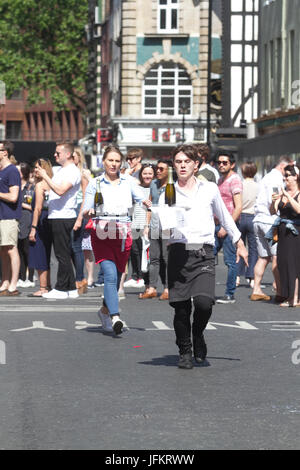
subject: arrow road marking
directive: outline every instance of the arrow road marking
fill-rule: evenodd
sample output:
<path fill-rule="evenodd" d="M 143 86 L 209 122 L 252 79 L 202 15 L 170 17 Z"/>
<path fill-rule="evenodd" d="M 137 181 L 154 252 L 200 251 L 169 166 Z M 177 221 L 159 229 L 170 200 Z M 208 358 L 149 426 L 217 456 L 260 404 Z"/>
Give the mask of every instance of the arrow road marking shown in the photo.
<path fill-rule="evenodd" d="M 63 329 L 62 329 L 47 327 L 45 326 L 44 322 L 40 321 L 33 321 L 32 323 L 32 327 L 23 328 L 10 330 L 10 331 L 17 332 L 26 331 L 36 329 L 42 329 L 54 331 L 67 331 Z"/>

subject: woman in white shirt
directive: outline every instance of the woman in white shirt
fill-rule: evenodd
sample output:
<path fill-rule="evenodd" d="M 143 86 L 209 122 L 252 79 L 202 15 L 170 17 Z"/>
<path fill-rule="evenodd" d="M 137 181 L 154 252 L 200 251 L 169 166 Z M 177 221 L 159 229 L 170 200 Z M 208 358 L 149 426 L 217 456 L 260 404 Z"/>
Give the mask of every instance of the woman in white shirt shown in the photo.
<path fill-rule="evenodd" d="M 90 181 L 86 190 L 82 216 L 93 219 L 91 226 L 91 240 L 96 264 L 100 262 L 104 277 L 104 298 L 103 305 L 99 312 L 103 329 L 107 331 L 114 331 L 116 335 L 122 333 L 123 323 L 119 315 L 119 307 L 118 290 L 121 276 L 125 269 L 129 257 L 132 244 L 131 229 L 131 219 L 129 211 L 132 207 L 133 202 L 143 202 L 147 208 L 151 205 L 150 201 L 146 200 L 142 191 L 131 176 L 121 174 L 120 169 L 123 157 L 118 147 L 110 145 L 105 150 L 102 160 L 105 173 Z M 95 217 L 94 198 L 97 186 L 97 181 L 100 181 L 100 188 L 103 198 L 103 202 L 99 216 Z"/>
<path fill-rule="evenodd" d="M 242 258 L 238 264 L 238 274 L 236 282 L 236 285 L 239 286 L 241 276 L 245 275 L 247 281 L 251 288 L 253 288 L 254 282 L 254 268 L 258 258 L 256 241 L 253 224 L 254 214 L 254 208 L 258 192 L 258 183 L 253 180 L 257 172 L 257 165 L 253 162 L 249 161 L 242 164 L 241 169 L 242 175 L 244 179 L 243 182 L 243 203 L 241 215 L 238 226 L 241 232 L 244 243 L 247 241 L 249 257 L 249 266 L 246 268 Z"/>

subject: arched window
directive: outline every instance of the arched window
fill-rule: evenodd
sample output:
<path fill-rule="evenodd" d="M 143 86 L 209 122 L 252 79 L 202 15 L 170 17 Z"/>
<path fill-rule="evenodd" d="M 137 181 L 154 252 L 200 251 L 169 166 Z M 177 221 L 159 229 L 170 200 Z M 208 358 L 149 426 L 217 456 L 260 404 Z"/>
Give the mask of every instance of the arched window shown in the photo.
<path fill-rule="evenodd" d="M 184 114 L 188 116 L 192 114 L 192 87 L 191 80 L 184 67 L 172 62 L 166 62 L 157 65 L 150 69 L 145 76 L 144 83 L 144 108 L 143 113 L 145 117 L 149 116 L 160 117 L 164 115 L 178 117 Z"/>

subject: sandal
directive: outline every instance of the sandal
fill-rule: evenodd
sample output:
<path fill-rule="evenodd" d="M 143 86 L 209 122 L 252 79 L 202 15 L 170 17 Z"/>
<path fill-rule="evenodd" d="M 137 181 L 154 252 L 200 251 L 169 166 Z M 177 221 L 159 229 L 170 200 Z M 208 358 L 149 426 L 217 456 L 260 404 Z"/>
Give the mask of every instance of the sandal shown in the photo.
<path fill-rule="evenodd" d="M 48 286 L 46 287 L 40 287 L 40 290 L 34 293 L 28 294 L 27 297 L 42 297 L 43 295 L 44 294 L 49 292 L 50 288 Z"/>
<path fill-rule="evenodd" d="M 283 307 L 294 307 L 294 305 L 289 303 L 288 301 L 285 301 L 283 302 L 278 306 Z"/>

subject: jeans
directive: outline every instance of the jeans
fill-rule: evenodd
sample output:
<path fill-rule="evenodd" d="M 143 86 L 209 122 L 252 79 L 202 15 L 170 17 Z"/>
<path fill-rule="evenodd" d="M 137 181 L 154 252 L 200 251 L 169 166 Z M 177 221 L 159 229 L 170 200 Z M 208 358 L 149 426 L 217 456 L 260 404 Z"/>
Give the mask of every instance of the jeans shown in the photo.
<path fill-rule="evenodd" d="M 76 277 L 76 281 L 82 281 L 84 278 L 84 257 L 82 249 L 83 227 L 82 225 L 78 230 L 74 231 L 75 230 L 72 230 L 71 237 L 72 255 L 72 259 L 75 267 Z"/>
<path fill-rule="evenodd" d="M 237 269 L 236 256 L 236 249 L 232 242 L 231 238 L 227 235 L 223 238 L 218 238 L 217 233 L 221 227 L 220 225 L 216 225 L 215 232 L 215 256 L 223 247 L 224 262 L 228 269 L 228 273 L 227 278 L 225 295 L 233 296 L 236 288 Z"/>
<path fill-rule="evenodd" d="M 101 262 L 101 269 L 103 273 L 104 277 L 104 305 L 108 308 L 110 315 L 119 314 L 119 306 L 118 291 L 120 283 L 122 273 L 118 272 L 116 266 L 114 262 L 110 260 L 105 260 Z"/>
<path fill-rule="evenodd" d="M 242 213 L 238 227 L 242 235 L 242 239 L 246 246 L 246 241 L 247 239 L 248 253 L 248 262 L 249 266 L 246 267 L 243 259 L 241 258 L 238 264 L 238 276 L 245 275 L 246 278 L 254 279 L 254 268 L 258 258 L 258 255 L 256 241 L 253 224 L 254 215 L 250 214 Z"/>
<path fill-rule="evenodd" d="M 72 230 L 71 237 L 72 254 L 72 258 L 75 268 L 75 273 L 76 281 L 82 281 L 84 278 L 84 257 L 82 248 L 82 244 L 84 229 L 87 222 L 88 221 L 84 220 L 83 221 L 80 228 L 76 231 Z M 77 215 L 78 215 L 80 207 L 77 210 Z"/>
<path fill-rule="evenodd" d="M 104 282 L 104 278 L 103 271 L 101 267 L 101 262 L 99 265 L 99 269 L 98 273 L 97 282 L 99 284 L 103 284 Z"/>

